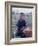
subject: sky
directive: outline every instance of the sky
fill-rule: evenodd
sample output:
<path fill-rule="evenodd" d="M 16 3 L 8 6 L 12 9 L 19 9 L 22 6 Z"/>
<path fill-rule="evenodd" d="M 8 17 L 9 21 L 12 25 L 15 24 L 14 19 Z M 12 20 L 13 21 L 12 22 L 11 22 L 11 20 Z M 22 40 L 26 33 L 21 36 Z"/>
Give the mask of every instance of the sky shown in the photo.
<path fill-rule="evenodd" d="M 32 9 L 30 8 L 19 8 L 13 7 L 12 9 L 12 13 L 13 11 L 16 12 L 21 13 L 19 12 L 27 13 L 31 13 L 32 11 Z"/>

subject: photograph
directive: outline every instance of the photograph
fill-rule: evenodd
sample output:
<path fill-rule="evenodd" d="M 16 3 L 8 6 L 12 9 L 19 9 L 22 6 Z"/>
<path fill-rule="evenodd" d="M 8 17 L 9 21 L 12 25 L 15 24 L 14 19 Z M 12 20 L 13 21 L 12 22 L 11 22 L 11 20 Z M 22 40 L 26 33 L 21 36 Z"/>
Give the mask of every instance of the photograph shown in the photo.
<path fill-rule="evenodd" d="M 11 20 L 11 38 L 25 38 L 32 37 L 32 9 L 30 8 L 22 8 L 16 7 L 12 7 L 11 13 L 12 11 L 11 16 L 12 19 Z"/>
<path fill-rule="evenodd" d="M 11 2 L 7 1 L 9 2 L 5 2 L 5 44 L 10 44 L 8 45 L 12 44 L 10 45 L 15 44 L 28 43 L 36 43 L 37 41 L 37 4 L 35 3 L 29 3 L 25 2 L 27 3 L 19 2 Z"/>

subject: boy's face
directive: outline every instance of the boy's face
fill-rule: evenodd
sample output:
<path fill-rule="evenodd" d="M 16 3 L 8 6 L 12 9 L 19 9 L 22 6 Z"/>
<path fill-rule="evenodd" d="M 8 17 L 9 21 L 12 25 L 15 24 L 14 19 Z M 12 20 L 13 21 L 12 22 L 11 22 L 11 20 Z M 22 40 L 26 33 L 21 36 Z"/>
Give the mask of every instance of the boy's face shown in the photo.
<path fill-rule="evenodd" d="M 20 19 L 25 20 L 25 16 L 21 16 Z"/>

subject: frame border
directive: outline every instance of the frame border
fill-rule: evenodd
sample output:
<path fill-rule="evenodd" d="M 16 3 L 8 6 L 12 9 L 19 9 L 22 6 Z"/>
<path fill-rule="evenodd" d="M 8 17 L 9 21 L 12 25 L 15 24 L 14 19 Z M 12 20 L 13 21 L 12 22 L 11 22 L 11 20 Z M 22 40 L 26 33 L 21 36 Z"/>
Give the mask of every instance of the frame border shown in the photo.
<path fill-rule="evenodd" d="M 35 36 L 35 41 L 21 42 L 15 43 L 14 44 L 18 44 L 27 43 L 25 44 L 30 43 L 37 43 L 37 4 L 35 3 L 30 3 L 22 2 L 18 2 L 6 1 L 5 4 L 5 44 L 11 45 L 14 43 L 9 43 L 9 15 L 8 17 L 9 13 L 8 8 L 10 7 L 8 7 L 10 3 L 22 4 L 26 5 L 24 4 L 29 5 L 34 5 L 36 7 L 35 10 L 35 18 L 36 16 L 35 20 L 36 22 L 35 23 L 36 29 L 35 27 L 36 32 L 35 30 L 36 33 L 35 34 L 36 38 Z"/>

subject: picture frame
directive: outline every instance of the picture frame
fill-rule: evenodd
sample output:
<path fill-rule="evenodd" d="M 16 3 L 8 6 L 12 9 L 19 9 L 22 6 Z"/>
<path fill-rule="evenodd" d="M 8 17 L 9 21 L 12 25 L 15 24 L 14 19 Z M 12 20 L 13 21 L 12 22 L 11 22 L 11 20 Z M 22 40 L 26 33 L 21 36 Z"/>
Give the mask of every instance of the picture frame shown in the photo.
<path fill-rule="evenodd" d="M 5 44 L 11 45 L 9 44 L 13 45 L 11 44 L 15 44 L 28 43 L 36 43 L 37 41 L 37 4 L 35 3 L 29 3 L 17 2 L 6 1 L 5 4 Z M 12 18 L 11 14 L 12 16 L 12 8 L 13 8 L 16 7 L 18 8 L 16 9 L 20 8 L 18 9 L 27 8 L 32 10 L 32 31 L 33 29 L 32 34 L 32 38 L 27 38 L 29 37 L 25 38 L 13 38 L 13 40 L 11 40 L 11 32 L 12 28 L 11 30 L 12 26 L 11 28 L 12 21 L 11 17 Z M 18 12 L 18 11 L 17 10 L 17 12 Z M 10 42 L 11 41 L 13 42 Z"/>

